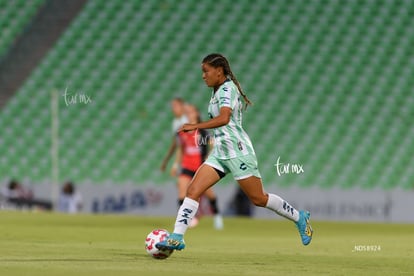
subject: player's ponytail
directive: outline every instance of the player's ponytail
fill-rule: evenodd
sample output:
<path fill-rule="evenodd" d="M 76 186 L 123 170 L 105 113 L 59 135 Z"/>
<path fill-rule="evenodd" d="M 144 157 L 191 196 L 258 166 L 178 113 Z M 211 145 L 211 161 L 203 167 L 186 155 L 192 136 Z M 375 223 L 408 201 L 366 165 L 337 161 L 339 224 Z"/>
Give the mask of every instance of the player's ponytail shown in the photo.
<path fill-rule="evenodd" d="M 243 98 L 245 102 L 245 108 L 246 110 L 249 105 L 253 105 L 253 104 L 247 96 L 242 90 L 240 85 L 238 81 L 230 69 L 229 67 L 229 73 L 230 79 L 234 82 Z"/>
<path fill-rule="evenodd" d="M 205 57 L 202 62 L 207 63 L 212 66 L 216 68 L 218 67 L 222 67 L 224 75 L 230 78 L 234 83 L 238 89 L 244 100 L 245 104 L 245 108 L 246 110 L 249 105 L 253 105 L 253 104 L 249 99 L 245 93 L 243 91 L 240 84 L 235 76 L 231 70 L 228 60 L 222 55 L 220 54 L 214 53 Z"/>

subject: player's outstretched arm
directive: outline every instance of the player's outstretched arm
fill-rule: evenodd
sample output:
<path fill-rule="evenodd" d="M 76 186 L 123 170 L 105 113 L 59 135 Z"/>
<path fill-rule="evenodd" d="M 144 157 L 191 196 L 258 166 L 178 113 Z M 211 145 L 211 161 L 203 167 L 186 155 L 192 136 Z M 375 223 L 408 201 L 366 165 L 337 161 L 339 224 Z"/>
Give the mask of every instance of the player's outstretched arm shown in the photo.
<path fill-rule="evenodd" d="M 182 160 L 183 151 L 183 147 L 181 145 L 177 145 L 176 153 L 175 156 L 175 160 L 172 166 L 170 171 L 170 175 L 173 177 L 176 177 L 177 175 L 177 171 Z M 177 144 L 179 144 L 178 142 Z"/>
<path fill-rule="evenodd" d="M 160 168 L 161 171 L 164 172 L 167 166 L 168 162 L 176 150 L 177 148 L 176 137 L 174 136 L 169 148 L 167 154 L 163 160 L 161 165 Z"/>

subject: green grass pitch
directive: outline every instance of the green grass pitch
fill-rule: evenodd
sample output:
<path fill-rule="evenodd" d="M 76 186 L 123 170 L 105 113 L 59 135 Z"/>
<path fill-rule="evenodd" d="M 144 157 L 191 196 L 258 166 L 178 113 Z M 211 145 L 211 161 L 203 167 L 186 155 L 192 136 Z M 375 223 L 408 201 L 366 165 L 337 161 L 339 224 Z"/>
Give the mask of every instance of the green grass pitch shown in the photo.
<path fill-rule="evenodd" d="M 298 234 L 293 224 L 286 220 L 266 220 L 239 218 L 225 218 L 225 229 L 221 231 L 213 230 L 211 218 L 203 218 L 198 227 L 188 230 L 186 237 L 187 248 L 180 252 L 174 252 L 167 260 L 156 260 L 149 257 L 144 250 L 144 239 L 152 229 L 163 228 L 170 230 L 175 219 L 169 218 L 130 216 L 88 215 L 75 216 L 49 213 L 3 212 L 0 215 L 0 275 L 10 276 L 19 275 L 118 275 L 305 275 L 414 275 L 414 225 L 322 222 L 314 221 L 312 224 L 315 231 L 312 243 L 306 247 L 301 245 Z"/>

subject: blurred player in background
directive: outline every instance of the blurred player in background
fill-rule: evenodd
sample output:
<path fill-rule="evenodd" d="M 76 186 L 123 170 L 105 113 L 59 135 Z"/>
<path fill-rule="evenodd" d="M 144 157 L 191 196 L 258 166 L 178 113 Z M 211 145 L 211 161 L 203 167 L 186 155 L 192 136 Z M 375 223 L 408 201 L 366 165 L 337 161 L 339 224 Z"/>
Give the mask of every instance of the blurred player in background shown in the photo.
<path fill-rule="evenodd" d="M 183 124 L 188 122 L 188 119 L 185 113 L 185 108 L 186 104 L 182 98 L 176 97 L 171 102 L 171 109 L 174 116 L 172 124 L 172 141 L 168 150 L 167 154 L 163 160 L 160 169 L 165 172 L 168 162 L 175 153 L 176 155 L 175 161 L 171 168 L 171 174 L 173 177 L 177 177 L 178 199 L 178 207 L 182 205 L 186 192 L 188 186 L 193 174 L 205 159 L 205 153 L 204 155 L 199 151 L 204 149 L 204 147 L 200 147 L 195 151 L 201 153 L 194 158 L 186 153 L 185 158 L 181 158 L 183 150 L 186 146 L 188 149 L 190 145 L 181 143 L 180 147 L 177 146 L 177 142 L 180 141 L 179 136 L 177 136 L 178 130 Z M 214 227 L 217 229 L 223 229 L 223 222 L 218 209 L 215 195 L 212 190 L 205 193 L 209 200 L 212 211 L 214 215 Z M 193 227 L 197 225 L 199 219 L 195 219 L 192 223 Z M 185 167 L 181 167 L 181 162 L 185 162 Z M 191 115 L 191 108 L 189 108 L 189 112 Z M 199 115 L 197 112 L 197 119 L 199 119 Z M 201 161 L 197 159 L 201 157 Z"/>
<path fill-rule="evenodd" d="M 174 116 L 174 118 L 172 124 L 172 140 L 169 148 L 167 154 L 163 160 L 160 168 L 161 170 L 162 171 L 166 171 L 165 170 L 170 159 L 176 151 L 177 150 L 176 135 L 176 134 L 178 130 L 183 124 L 188 122 L 188 120 L 184 113 L 184 107 L 185 103 L 184 103 L 183 99 L 176 97 L 178 98 L 174 98 L 171 102 L 171 109 Z M 173 167 L 174 167 L 178 168 L 178 164 L 174 162 Z"/>
<path fill-rule="evenodd" d="M 180 164 L 181 168 L 178 174 L 178 179 L 177 183 L 179 204 L 180 207 L 184 200 L 190 182 L 198 168 L 200 167 L 207 157 L 211 142 L 209 134 L 206 130 L 202 129 L 200 130 L 196 130 L 185 132 L 177 132 L 177 139 L 178 149 L 177 151 L 175 164 Z M 214 227 L 219 230 L 223 228 L 223 221 L 218 209 L 216 196 L 212 188 L 210 188 L 205 191 L 204 196 L 206 196 L 209 202 L 211 210 L 214 216 Z M 184 110 L 189 123 L 194 124 L 201 122 L 199 110 L 194 105 L 186 104 Z M 195 216 L 191 222 L 190 227 L 195 227 L 198 223 L 198 218 Z M 173 176 L 177 175 L 177 166 L 173 166 L 171 170 L 171 175 Z"/>
<path fill-rule="evenodd" d="M 63 186 L 61 192 L 59 196 L 58 205 L 57 207 L 58 211 L 68 213 L 74 214 L 80 212 L 82 209 L 83 205 L 82 201 L 82 197 L 80 193 L 76 191 L 75 185 L 70 181 L 67 181 Z"/>
<path fill-rule="evenodd" d="M 177 145 L 177 131 L 184 123 L 189 122 L 184 112 L 184 107 L 185 103 L 182 98 L 176 97 L 171 102 L 171 110 L 174 116 L 172 124 L 171 134 L 172 140 L 169 148 L 167 154 L 163 160 L 160 169 L 163 173 L 167 166 L 169 161 L 174 154 L 180 154 Z M 171 175 L 176 179 L 178 184 L 178 176 L 177 172 L 179 171 L 179 162 L 174 162 L 171 168 L 171 174 L 174 169 L 175 173 Z M 178 200 L 178 206 L 181 206 L 182 201 Z"/>
<path fill-rule="evenodd" d="M 198 209 L 200 196 L 208 189 L 216 183 L 227 173 L 231 173 L 243 191 L 256 206 L 265 207 L 294 222 L 299 232 L 303 244 L 307 245 L 311 242 L 313 231 L 309 223 L 310 213 L 306 211 L 298 211 L 286 201 L 277 195 L 264 192 L 260 173 L 257 166 L 257 159 L 249 137 L 242 127 L 242 116 L 243 106 L 241 98 L 243 98 L 247 107 L 251 102 L 243 92 L 239 83 L 234 75 L 226 58 L 220 54 L 210 54 L 202 60 L 202 76 L 207 86 L 213 88 L 208 110 L 211 120 L 195 124 L 188 123 L 183 125 L 179 130 L 186 132 L 198 129 L 214 129 L 215 148 L 201 167 L 197 171 L 189 186 L 185 199 L 178 212 L 173 233 L 166 240 L 156 244 L 157 248 L 163 250 L 167 249 L 180 250 L 185 249 L 185 243 L 183 237 L 191 221 Z M 242 240 L 238 246 L 243 246 Z"/>

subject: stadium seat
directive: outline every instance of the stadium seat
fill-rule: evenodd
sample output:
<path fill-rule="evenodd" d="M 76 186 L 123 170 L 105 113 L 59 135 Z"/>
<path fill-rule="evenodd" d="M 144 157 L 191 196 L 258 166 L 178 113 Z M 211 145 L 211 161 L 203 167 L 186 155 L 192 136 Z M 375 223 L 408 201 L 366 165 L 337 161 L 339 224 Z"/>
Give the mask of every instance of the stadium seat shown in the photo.
<path fill-rule="evenodd" d="M 0 8 L 1 12 L 0 23 L 0 29 L 2 30 L 0 33 L 0 59 L 6 54 L 8 50 L 13 44 L 15 40 L 24 30 L 26 26 L 30 21 L 31 19 L 36 13 L 39 8 L 46 0 L 35 0 L 31 1 L 19 0 L 14 1 L 0 1 Z"/>

